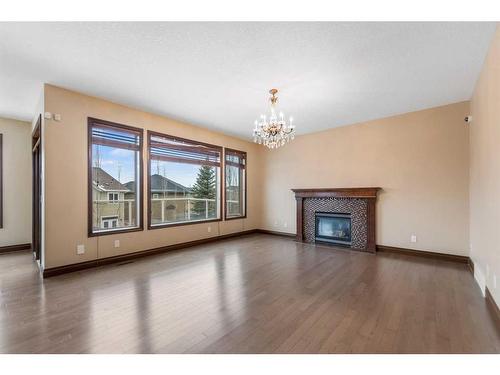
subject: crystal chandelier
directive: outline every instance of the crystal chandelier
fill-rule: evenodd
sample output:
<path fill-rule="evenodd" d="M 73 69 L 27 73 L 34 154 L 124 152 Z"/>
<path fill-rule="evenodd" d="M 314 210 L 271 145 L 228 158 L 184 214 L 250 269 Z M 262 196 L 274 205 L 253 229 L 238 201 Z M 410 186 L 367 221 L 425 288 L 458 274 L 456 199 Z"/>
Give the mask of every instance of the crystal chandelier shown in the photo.
<path fill-rule="evenodd" d="M 271 113 L 268 120 L 265 115 L 261 115 L 259 120 L 255 120 L 255 127 L 253 131 L 254 138 L 254 142 L 264 145 L 271 149 L 277 148 L 294 139 L 295 135 L 295 127 L 292 123 L 294 118 L 289 117 L 289 124 L 286 123 L 283 112 L 281 112 L 277 116 L 276 109 L 276 104 L 278 99 L 276 95 L 278 91 L 277 89 L 270 89 Z"/>

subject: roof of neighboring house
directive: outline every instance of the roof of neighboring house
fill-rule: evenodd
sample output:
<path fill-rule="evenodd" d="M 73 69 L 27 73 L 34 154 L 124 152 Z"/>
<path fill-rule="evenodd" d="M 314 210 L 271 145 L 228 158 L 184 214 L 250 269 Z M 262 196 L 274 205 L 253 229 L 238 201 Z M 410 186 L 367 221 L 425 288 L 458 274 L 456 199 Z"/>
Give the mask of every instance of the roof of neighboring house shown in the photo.
<path fill-rule="evenodd" d="M 128 192 L 129 190 L 127 187 L 114 178 L 109 174 L 99 167 L 93 167 L 93 181 L 97 188 L 103 191 L 123 191 Z"/>
<path fill-rule="evenodd" d="M 172 180 L 158 174 L 153 174 L 151 177 L 151 192 L 161 192 L 165 191 L 170 192 L 190 192 L 191 188 L 183 186 L 183 185 L 176 182 Z M 131 191 L 135 191 L 135 183 L 131 181 L 124 185 Z"/>

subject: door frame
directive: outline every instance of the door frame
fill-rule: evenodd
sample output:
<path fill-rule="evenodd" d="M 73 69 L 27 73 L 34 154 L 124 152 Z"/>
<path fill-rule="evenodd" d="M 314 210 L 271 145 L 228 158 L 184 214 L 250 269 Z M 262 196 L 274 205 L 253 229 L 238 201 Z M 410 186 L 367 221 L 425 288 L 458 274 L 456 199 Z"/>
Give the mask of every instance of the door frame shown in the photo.
<path fill-rule="evenodd" d="M 42 191 L 42 179 L 41 181 L 42 173 L 42 159 L 41 155 L 42 133 L 42 119 L 40 114 L 32 134 L 32 249 L 34 258 L 39 261 L 41 257 L 41 235 L 42 213 L 42 201 L 41 197 Z"/>

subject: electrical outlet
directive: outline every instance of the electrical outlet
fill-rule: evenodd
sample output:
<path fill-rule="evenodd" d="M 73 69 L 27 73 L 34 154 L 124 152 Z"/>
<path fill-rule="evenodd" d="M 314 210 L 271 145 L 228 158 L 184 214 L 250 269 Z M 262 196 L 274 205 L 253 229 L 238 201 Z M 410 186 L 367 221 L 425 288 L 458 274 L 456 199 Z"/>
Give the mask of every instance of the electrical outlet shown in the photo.
<path fill-rule="evenodd" d="M 120 246 L 120 240 L 114 240 L 114 246 L 115 248 L 119 248 Z"/>
<path fill-rule="evenodd" d="M 417 241 L 417 236 L 414 234 L 412 234 L 410 240 L 412 243 L 416 243 Z"/>
<path fill-rule="evenodd" d="M 212 230 L 211 226 L 208 226 L 207 231 L 208 229 L 208 233 L 211 233 L 211 228 Z"/>
<path fill-rule="evenodd" d="M 286 220 L 283 224 L 284 228 L 287 228 L 287 223 Z"/>
<path fill-rule="evenodd" d="M 84 254 L 85 252 L 85 246 L 83 244 L 79 244 L 78 246 L 77 244 L 77 254 L 80 255 Z"/>

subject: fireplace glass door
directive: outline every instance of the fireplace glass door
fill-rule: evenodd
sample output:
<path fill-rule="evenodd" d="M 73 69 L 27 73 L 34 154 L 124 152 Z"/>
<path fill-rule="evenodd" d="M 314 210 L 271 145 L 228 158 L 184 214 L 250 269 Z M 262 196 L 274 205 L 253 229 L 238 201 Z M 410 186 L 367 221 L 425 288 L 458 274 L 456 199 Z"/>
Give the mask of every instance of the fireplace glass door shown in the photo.
<path fill-rule="evenodd" d="M 328 242 L 343 245 L 351 245 L 351 214 L 337 213 L 315 212 L 315 237 L 316 241 Z"/>

